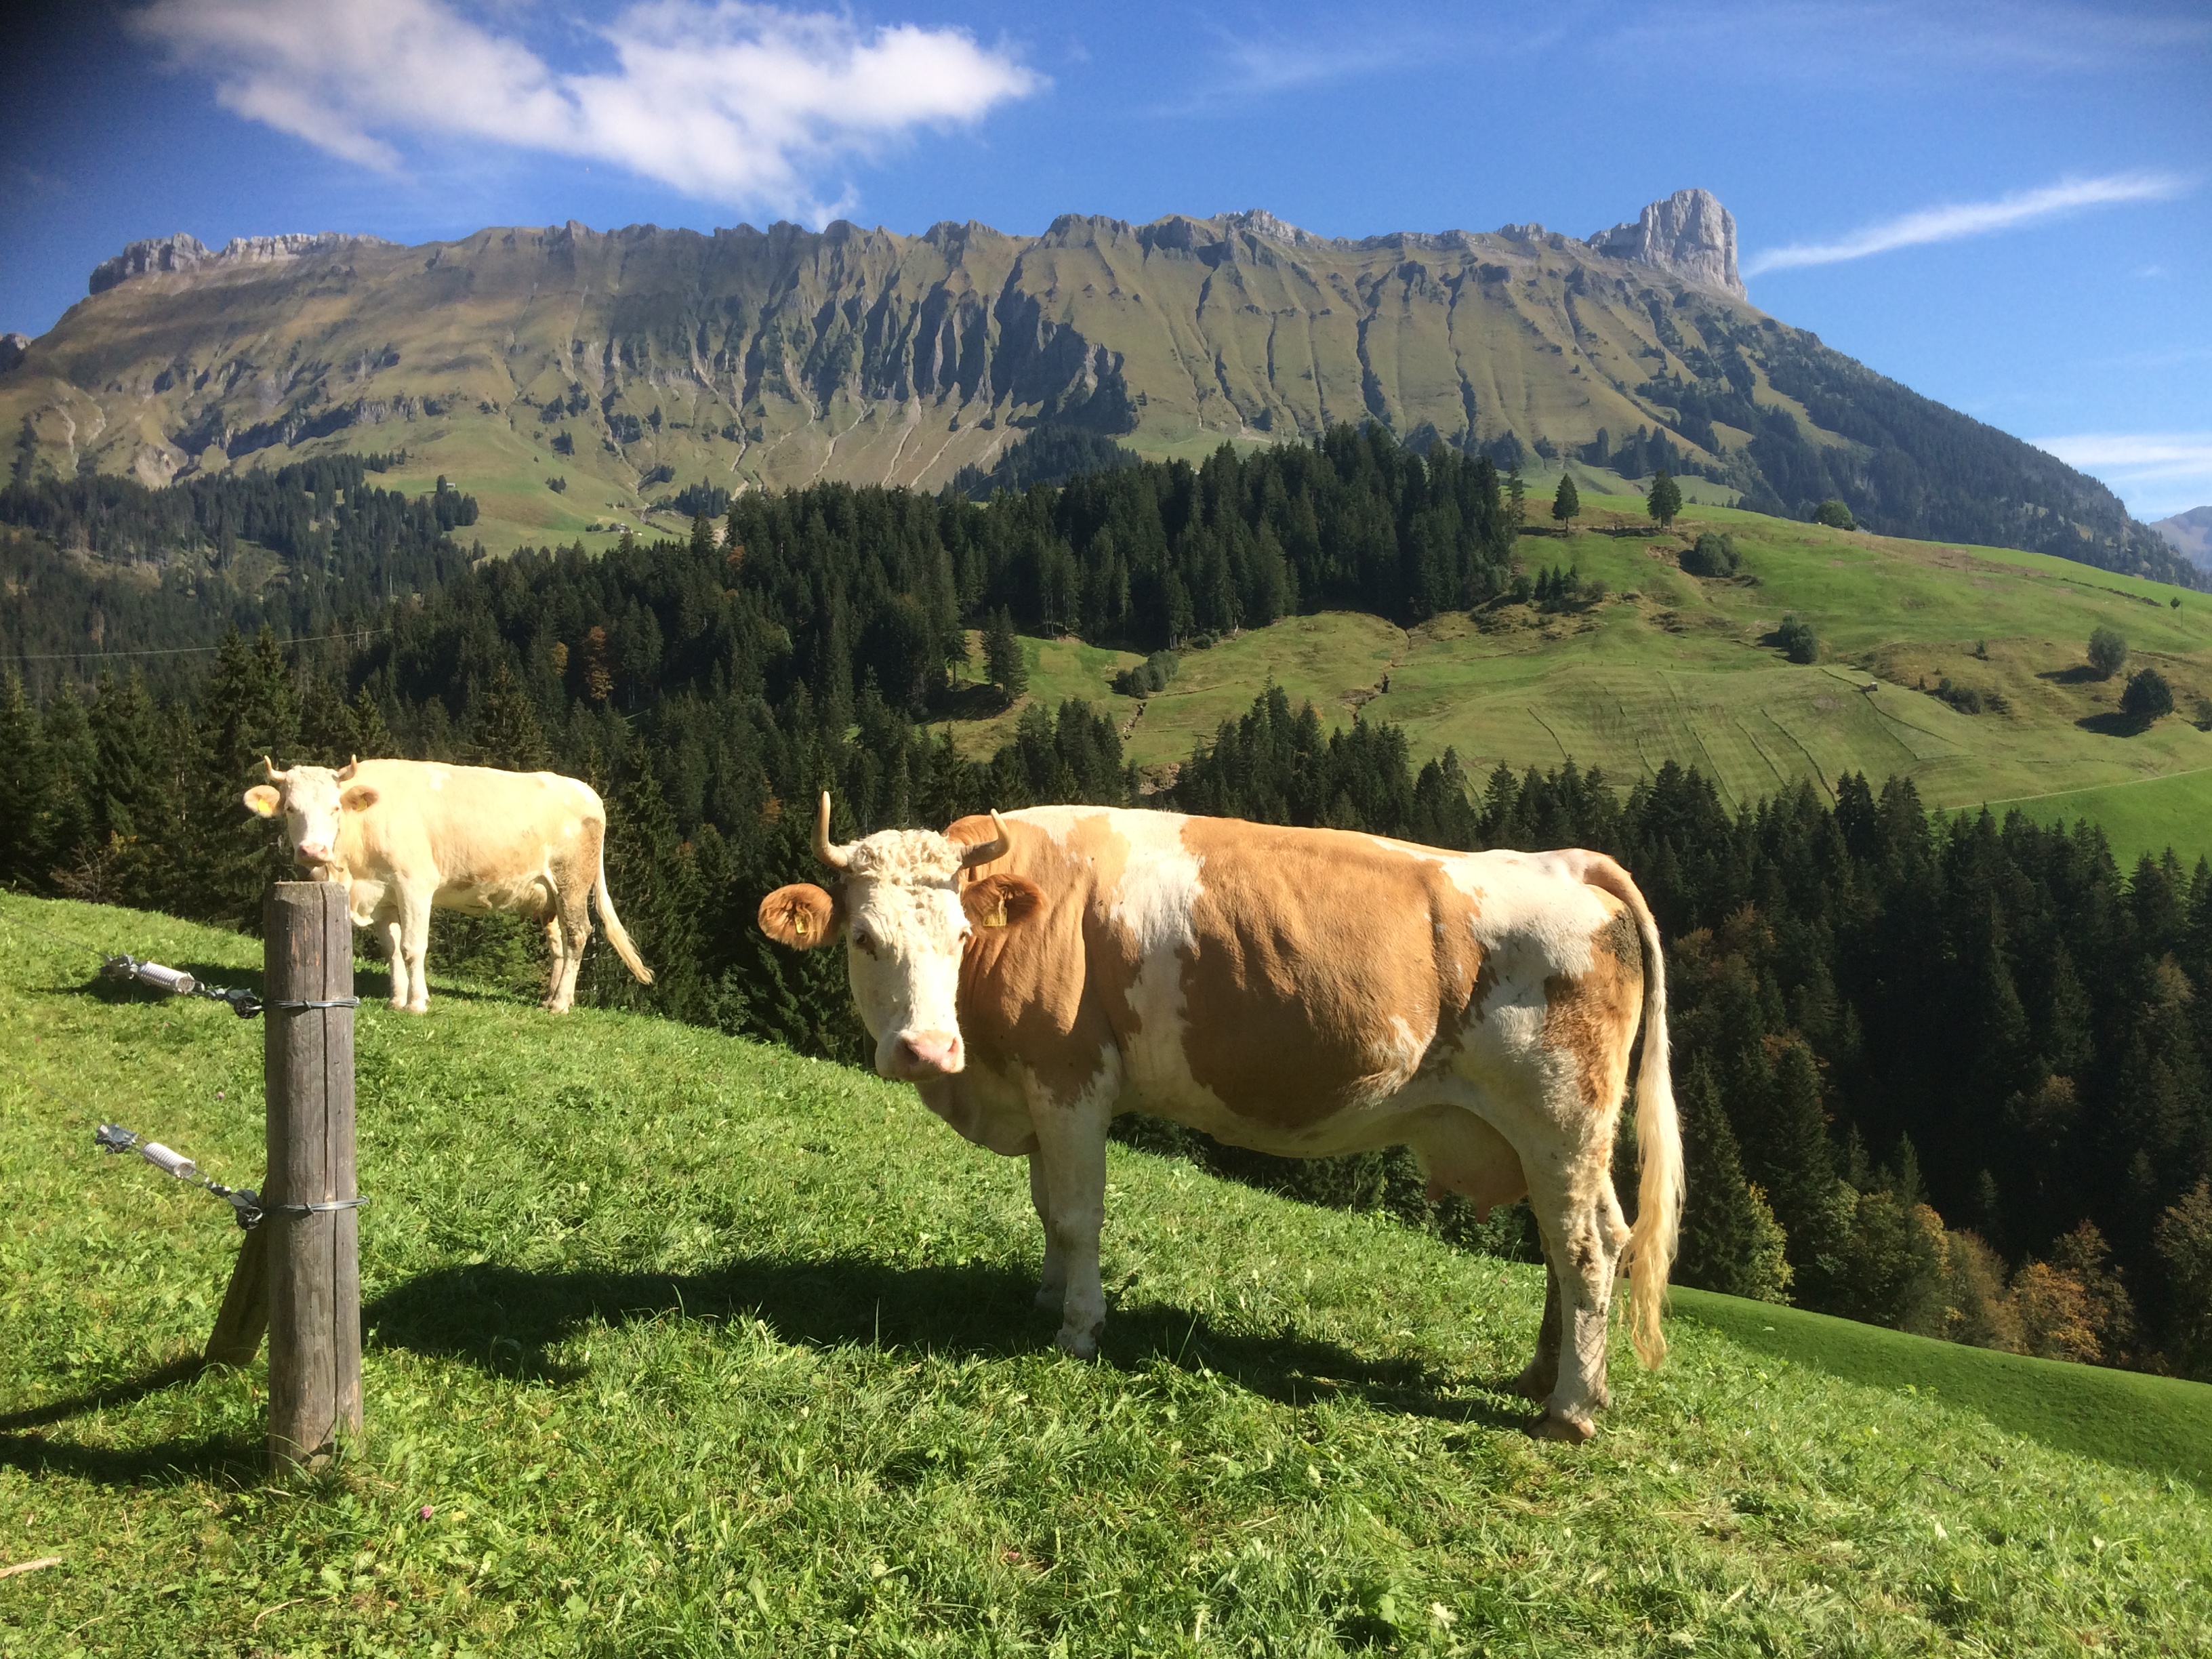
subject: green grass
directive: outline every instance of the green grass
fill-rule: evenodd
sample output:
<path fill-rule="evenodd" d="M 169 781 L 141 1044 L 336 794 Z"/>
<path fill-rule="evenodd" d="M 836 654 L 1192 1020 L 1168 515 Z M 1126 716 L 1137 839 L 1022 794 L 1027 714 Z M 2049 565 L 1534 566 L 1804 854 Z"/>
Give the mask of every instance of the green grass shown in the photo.
<path fill-rule="evenodd" d="M 1383 1219 L 1307 1208 L 1115 1147 L 1105 1261 L 1114 1310 L 1101 1363 L 1065 1359 L 1029 1299 L 1038 1243 L 1019 1168 L 960 1143 L 900 1087 L 782 1053 L 639 1017 L 542 1014 L 493 990 L 443 986 L 427 1020 L 364 1006 L 358 1026 L 367 1435 L 328 1476 L 270 1483 L 258 1473 L 264 1371 L 192 1371 L 238 1239 L 214 1200 L 90 1146 L 99 1115 L 159 1135 L 233 1181 L 259 1172 L 261 1031 L 216 1006 L 92 993 L 89 954 L 20 924 L 250 981 L 254 944 L 155 916 L 4 896 L 0 909 L 0 1165 L 9 1173 L 0 1281 L 0 1557 L 64 1561 L 0 1583 L 0 1653 L 2175 1653 L 2212 1645 L 2212 1514 L 2202 1487 L 2208 1391 L 1980 1355 L 1941 1356 L 1884 1334 L 1685 1295 L 1667 1367 L 1644 1374 L 1618 1344 L 1613 1408 L 1591 1446 L 1568 1449 L 1522 1435 L 1527 1407 L 1498 1389 L 1527 1356 L 1541 1297 L 1535 1270 L 1459 1253 Z"/>
<path fill-rule="evenodd" d="M 1950 1406 L 1978 1413 L 2013 1431 L 2059 1449 L 2160 1474 L 2178 1473 L 2212 1492 L 2212 1388 L 2185 1381 L 2002 1353 L 1876 1328 L 1797 1309 L 1779 1308 L 1688 1288 L 1677 1288 L 1673 1297 L 1675 1312 L 1720 1330 L 1741 1345 L 1856 1382 L 1931 1395 Z"/>
<path fill-rule="evenodd" d="M 2212 850 L 2212 770 L 2203 770 L 2095 788 L 2061 791 L 1990 803 L 1992 811 L 2002 814 L 2015 807 L 2039 823 L 2066 825 L 2086 819 L 2102 827 L 2123 866 L 2130 866 L 2144 853 L 2156 856 L 2170 846 L 2200 856 Z"/>
<path fill-rule="evenodd" d="M 1293 617 L 1184 655 L 1181 674 L 1125 726 L 1130 759 L 1150 769 L 1178 763 L 1273 679 L 1338 726 L 1361 714 L 1404 726 L 1419 759 L 1453 746 L 1477 776 L 1494 766 L 1599 765 L 1623 785 L 1650 776 L 1667 760 L 1699 766 L 1736 805 L 1808 782 L 1825 793 L 1842 772 L 1912 778 L 1930 805 L 1958 809 L 2017 802 L 2038 817 L 2094 817 L 2125 852 L 2174 844 L 2189 859 L 2212 848 L 2212 738 L 2195 720 L 2212 688 L 2212 599 L 2039 555 L 1876 538 L 1709 506 L 1692 507 L 1675 534 L 1527 536 L 1519 550 L 1525 568 L 1571 567 L 1607 583 L 1609 598 L 1583 610 L 1549 617 L 1517 605 L 1447 615 L 1409 630 L 1351 612 Z M 2124 679 L 2095 680 L 2081 660 L 2087 634 L 2100 624 L 2118 628 L 2134 645 L 2133 664 L 2156 665 L 2174 685 L 2179 714 L 2136 731 L 2117 711 Z M 1707 527 L 1735 534 L 1746 564 L 1736 580 L 1700 580 L 1679 570 L 1674 551 Z M 1790 613 L 1806 617 L 1823 643 L 1820 663 L 1790 665 L 1770 637 Z M 1640 501 L 1585 495 L 1585 524 L 1644 526 Z M 1103 659 L 1054 679 L 1052 695 L 1103 695 L 1110 670 Z M 2002 700 L 2002 709 L 1970 715 L 1931 694 L 1946 679 Z"/>

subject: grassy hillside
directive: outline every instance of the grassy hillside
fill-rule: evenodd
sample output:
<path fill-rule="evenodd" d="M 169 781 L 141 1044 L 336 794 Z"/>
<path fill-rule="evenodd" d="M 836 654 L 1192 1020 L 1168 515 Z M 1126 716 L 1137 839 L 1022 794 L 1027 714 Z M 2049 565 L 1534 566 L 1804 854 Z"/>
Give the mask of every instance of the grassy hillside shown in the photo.
<path fill-rule="evenodd" d="M 1809 781 L 1825 793 L 1844 771 L 1912 777 L 1929 804 L 1961 808 L 2017 801 L 2037 817 L 2095 818 L 2126 855 L 2149 848 L 2212 852 L 2212 598 L 2033 554 L 1879 538 L 1709 506 L 1692 507 L 1671 535 L 1523 537 L 1519 551 L 1527 568 L 1571 567 L 1608 584 L 1603 602 L 1548 617 L 1528 605 L 1445 616 L 1408 632 L 1374 617 L 1342 613 L 1294 617 L 1185 656 L 1179 676 L 1127 726 L 1130 758 L 1149 767 L 1179 762 L 1271 678 L 1340 725 L 1359 713 L 1403 726 L 1421 756 L 1454 745 L 1470 769 L 1596 763 L 1622 783 L 1649 775 L 1668 758 L 1699 767 L 1739 804 Z M 2174 686 L 2178 713 L 2136 732 L 2118 714 L 2124 678 L 2094 678 L 2082 653 L 2096 626 L 2118 629 L 2135 647 L 2127 670 L 2155 665 Z M 1678 568 L 1677 552 L 1706 529 L 1733 534 L 1745 562 L 1735 579 L 1701 580 Z M 1819 664 L 1792 665 L 1771 637 L 1788 613 L 1808 620 L 1823 643 Z M 1112 669 L 1068 663 L 1069 671 L 1033 682 L 1032 695 L 1102 695 Z M 1584 495 L 1586 520 L 1600 526 L 1642 517 L 1635 498 Z M 1947 678 L 2006 706 L 1972 715 L 1927 692 Z M 985 750 L 996 729 L 963 739 Z"/>
<path fill-rule="evenodd" d="M 30 927 L 251 981 L 255 945 L 155 916 L 0 897 L 0 1158 L 11 1178 L 0 1261 L 0 1556 L 64 1562 L 0 1583 L 0 1653 L 343 1652 L 1467 1653 L 2202 1651 L 2210 1643 L 2212 1391 L 1952 1350 L 1723 1298 L 1683 1297 L 1663 1371 L 1614 1357 L 1615 1407 L 1599 1441 L 1573 1451 L 1524 1437 L 1525 1407 L 1497 1389 L 1526 1357 L 1541 1297 L 1539 1276 L 1365 1217 L 1306 1209 L 1115 1147 L 1106 1263 L 1115 1307 L 1101 1364 L 1060 1358 L 1028 1297 L 1039 1248 L 1018 1168 L 959 1143 L 902 1088 L 695 1030 L 608 1014 L 551 1019 L 491 988 L 446 987 L 426 1021 L 364 1007 L 359 1023 L 368 1436 L 333 1475 L 290 1486 L 260 1482 L 261 1372 L 196 1374 L 176 1362 L 204 1339 L 238 1237 L 213 1200 L 90 1149 L 100 1115 L 161 1135 L 233 1179 L 258 1173 L 260 1031 L 213 1005 L 103 997 L 85 988 L 91 957 Z"/>

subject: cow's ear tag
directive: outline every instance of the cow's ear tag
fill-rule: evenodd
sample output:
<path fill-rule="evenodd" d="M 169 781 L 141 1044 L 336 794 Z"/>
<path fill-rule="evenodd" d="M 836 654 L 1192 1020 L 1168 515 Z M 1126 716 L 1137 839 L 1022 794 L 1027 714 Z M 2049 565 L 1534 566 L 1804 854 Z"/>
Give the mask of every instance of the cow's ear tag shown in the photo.
<path fill-rule="evenodd" d="M 798 939 L 804 939 L 809 935 L 811 925 L 809 916 L 802 910 L 794 910 L 791 917 L 792 929 Z"/>
<path fill-rule="evenodd" d="M 356 811 L 365 811 L 377 803 L 380 796 L 374 789 L 364 786 L 355 787 L 345 792 L 341 800 L 343 809 Z"/>
<path fill-rule="evenodd" d="M 982 926 L 992 928 L 1002 928 L 1008 925 L 1006 902 L 1002 891 L 994 908 L 983 920 Z"/>
<path fill-rule="evenodd" d="M 247 809 L 257 815 L 266 818 L 275 817 L 281 805 L 282 797 L 275 788 L 264 784 L 253 787 L 244 793 L 243 801 Z"/>

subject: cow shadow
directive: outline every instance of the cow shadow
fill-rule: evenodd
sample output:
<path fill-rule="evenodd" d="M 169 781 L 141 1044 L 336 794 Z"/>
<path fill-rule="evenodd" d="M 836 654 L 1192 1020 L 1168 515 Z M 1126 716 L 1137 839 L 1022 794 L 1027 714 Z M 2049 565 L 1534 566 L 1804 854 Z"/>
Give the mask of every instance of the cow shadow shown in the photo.
<path fill-rule="evenodd" d="M 994 1264 L 908 1267 L 852 1255 L 807 1260 L 747 1255 L 694 1274 L 587 1271 L 543 1272 L 488 1263 L 435 1269 L 392 1287 L 363 1307 L 369 1341 L 497 1373 L 568 1383 L 585 1372 L 554 1356 L 559 1344 L 591 1323 L 617 1326 L 670 1316 L 708 1324 L 759 1319 L 781 1341 L 818 1347 L 863 1343 L 883 1350 L 1007 1358 L 1050 1347 L 1055 1317 L 1032 1306 L 1036 1281 L 1029 1273 Z M 1498 1428 L 1526 1426 L 1532 1413 L 1493 1380 L 1448 1378 L 1414 1359 L 1376 1358 L 1291 1330 L 1265 1334 L 1224 1330 L 1199 1312 L 1163 1303 L 1127 1304 L 1112 1310 L 1101 1344 L 1100 1362 L 1133 1374 L 1164 1363 L 1190 1372 L 1206 1371 L 1277 1402 L 1297 1407 L 1348 1395 L 1382 1407 L 1447 1421 Z"/>
<path fill-rule="evenodd" d="M 2103 682 L 2111 677 L 2083 662 L 2064 669 L 2039 672 L 2037 678 L 2047 682 L 2068 686 Z"/>

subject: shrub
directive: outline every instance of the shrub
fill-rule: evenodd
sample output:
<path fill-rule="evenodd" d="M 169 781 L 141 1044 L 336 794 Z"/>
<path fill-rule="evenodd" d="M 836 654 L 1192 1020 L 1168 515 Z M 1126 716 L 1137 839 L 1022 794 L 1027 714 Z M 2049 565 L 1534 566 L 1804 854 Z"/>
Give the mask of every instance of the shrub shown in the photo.
<path fill-rule="evenodd" d="M 1180 659 L 1176 653 L 1164 650 L 1152 653 L 1144 663 L 1126 669 L 1115 675 L 1111 688 L 1119 694 L 1145 697 L 1164 690 L 1178 671 Z"/>
<path fill-rule="evenodd" d="M 1785 616 L 1776 635 L 1776 641 L 1791 663 L 1811 664 L 1819 660 L 1819 643 L 1810 624 L 1794 614 Z"/>
<path fill-rule="evenodd" d="M 567 487 L 565 477 L 549 477 L 546 480 L 547 488 L 556 493 L 565 493 Z"/>
<path fill-rule="evenodd" d="M 1830 498 L 1822 501 L 1813 512 L 1812 522 L 1850 532 L 1857 527 L 1854 516 L 1846 503 L 1837 498 Z"/>
<path fill-rule="evenodd" d="M 2120 701 L 2123 714 L 2135 720 L 2148 722 L 2172 712 L 2175 705 L 2170 684 L 2157 670 L 2146 667 L 2130 678 Z"/>
<path fill-rule="evenodd" d="M 2100 678 L 2110 678 L 2124 666 L 2129 653 L 2129 646 L 2124 636 L 2110 627 L 2099 627 L 2090 635 L 2087 653 L 2088 662 Z"/>
<path fill-rule="evenodd" d="M 1722 578 L 1734 575 L 1741 567 L 1741 558 L 1731 534 L 1708 532 L 1699 534 L 1693 546 L 1680 552 L 1678 562 L 1685 572 L 1700 577 Z"/>
<path fill-rule="evenodd" d="M 659 464 L 642 473 L 640 482 L 641 488 L 672 482 L 675 475 L 673 465 L 667 464 Z"/>

